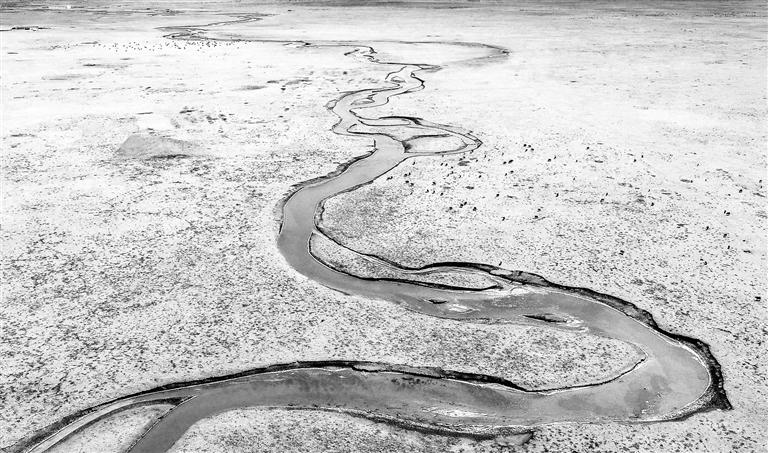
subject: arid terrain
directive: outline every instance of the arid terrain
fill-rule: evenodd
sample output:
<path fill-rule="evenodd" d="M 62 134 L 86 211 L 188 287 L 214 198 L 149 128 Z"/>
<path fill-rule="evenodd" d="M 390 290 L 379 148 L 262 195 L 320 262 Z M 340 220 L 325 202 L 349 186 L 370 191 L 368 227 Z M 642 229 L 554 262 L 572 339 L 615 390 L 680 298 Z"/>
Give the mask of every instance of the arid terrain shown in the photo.
<path fill-rule="evenodd" d="M 278 244 L 286 201 L 304 182 L 343 172 L 351 162 L 369 155 L 382 140 L 365 137 L 362 125 L 339 134 L 338 101 L 350 93 L 407 83 L 388 62 L 418 65 L 421 85 L 364 111 L 372 119 L 414 118 L 456 129 L 455 135 L 413 137 L 413 156 L 369 182 L 329 197 L 315 214 L 318 235 L 311 238 L 312 254 L 330 266 L 363 279 L 409 279 L 448 287 L 485 288 L 491 277 L 461 268 L 426 273 L 418 268 L 439 263 L 471 263 L 541 275 L 552 283 L 613 296 L 651 314 L 659 331 L 700 341 L 710 352 L 727 400 L 674 417 L 570 419 L 486 436 L 443 434 L 334 407 L 262 405 L 222 411 L 195 422 L 170 452 L 297 451 L 751 452 L 768 450 L 768 346 L 766 199 L 768 136 L 766 6 L 760 2 L 675 2 L 359 3 L 85 1 L 1 2 L 2 298 L 0 314 L 0 450 L 30 451 L 40 440 L 95 407 L 158 388 L 243 373 L 277 364 L 366 362 L 494 377 L 533 392 L 593 385 L 614 380 L 644 360 L 636 345 L 613 337 L 549 327 L 547 323 L 465 322 L 316 281 L 288 263 Z M 176 403 L 159 400 L 101 418 L 46 451 L 71 452 L 124 452 Z M 425 155 L 459 137 L 473 137 L 480 146 L 464 153 Z"/>

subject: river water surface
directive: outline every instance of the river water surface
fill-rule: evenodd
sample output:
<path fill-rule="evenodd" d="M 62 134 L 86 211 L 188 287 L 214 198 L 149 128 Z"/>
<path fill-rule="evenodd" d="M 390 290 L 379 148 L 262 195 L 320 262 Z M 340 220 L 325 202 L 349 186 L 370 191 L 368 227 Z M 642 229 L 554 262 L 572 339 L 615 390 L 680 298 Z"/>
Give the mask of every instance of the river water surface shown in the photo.
<path fill-rule="evenodd" d="M 366 59 L 393 68 L 381 86 L 345 94 L 329 106 L 339 119 L 333 130 L 339 134 L 366 137 L 375 143 L 374 152 L 352 161 L 333 174 L 301 185 L 284 201 L 282 221 L 276 244 L 291 267 L 317 283 L 349 294 L 389 301 L 421 314 L 469 323 L 495 323 L 539 326 L 611 338 L 633 345 L 642 359 L 600 383 L 546 390 L 528 390 L 501 377 L 380 363 L 340 361 L 288 363 L 204 381 L 181 383 L 119 399 L 65 419 L 15 447 L 20 451 L 42 452 L 109 416 L 134 406 L 170 402 L 174 406 L 134 443 L 131 453 L 167 451 L 195 422 L 218 413 L 243 407 L 277 407 L 334 410 L 421 430 L 487 438 L 503 432 L 526 432 L 541 424 L 559 422 L 653 422 L 684 417 L 699 410 L 728 407 L 716 361 L 702 342 L 659 330 L 649 314 L 624 301 L 592 291 L 549 283 L 542 277 L 481 264 L 463 263 L 441 267 L 441 271 L 477 274 L 494 284 L 485 289 L 440 286 L 406 279 L 410 270 L 383 263 L 406 277 L 395 279 L 364 279 L 336 269 L 314 255 L 311 246 L 312 238 L 322 234 L 317 223 L 324 200 L 373 181 L 405 160 L 469 152 L 481 146 L 480 140 L 455 127 L 435 124 L 419 118 L 366 116 L 366 110 L 386 104 L 391 98 L 424 88 L 418 72 L 439 70 L 434 66 L 378 61 L 373 47 L 340 42 L 302 43 L 303 45 L 337 46 L 350 57 Z M 201 27 L 175 28 L 171 39 L 246 39 L 209 37 Z M 507 57 L 505 52 L 497 47 L 470 44 L 478 49 L 477 61 Z M 428 146 L 413 144 L 428 137 Z"/>

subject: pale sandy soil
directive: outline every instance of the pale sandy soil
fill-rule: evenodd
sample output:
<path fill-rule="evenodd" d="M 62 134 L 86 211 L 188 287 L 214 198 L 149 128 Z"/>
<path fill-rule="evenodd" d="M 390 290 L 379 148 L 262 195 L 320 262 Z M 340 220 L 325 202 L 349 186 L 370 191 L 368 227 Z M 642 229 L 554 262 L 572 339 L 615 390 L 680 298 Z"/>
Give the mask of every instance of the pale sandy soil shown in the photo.
<path fill-rule="evenodd" d="M 728 394 L 736 409 L 730 414 L 704 414 L 682 423 L 653 427 L 657 432 L 685 430 L 690 438 L 688 449 L 717 451 L 765 446 L 765 436 L 755 429 L 763 423 L 768 394 L 765 345 L 766 305 L 766 163 L 765 42 L 761 40 L 762 24 L 744 11 L 738 17 L 723 17 L 704 10 L 685 10 L 655 17 L 583 13 L 558 17 L 528 17 L 507 36 L 479 40 L 507 46 L 513 53 L 507 62 L 483 68 L 451 67 L 426 77 L 426 91 L 393 100 L 383 113 L 416 115 L 470 129 L 485 145 L 470 156 L 413 160 L 373 184 L 326 202 L 323 227 L 332 237 L 356 250 L 412 266 L 442 261 L 480 262 L 537 273 L 559 283 L 590 288 L 626 299 L 652 312 L 662 327 L 708 342 L 723 366 Z M 634 428 L 622 427 L 623 440 L 646 437 Z M 712 424 L 730 426 L 737 434 L 714 430 Z M 733 447 L 715 440 L 733 436 Z"/>
<path fill-rule="evenodd" d="M 371 452 L 459 452 L 477 451 L 490 453 L 518 445 L 521 441 L 527 439 L 529 435 L 511 436 L 479 441 L 436 435 L 423 434 L 392 427 L 387 425 L 332 412 L 318 412 L 310 414 L 300 411 L 250 409 L 234 411 L 214 417 L 205 423 L 200 423 L 194 427 L 172 448 L 171 453 L 213 452 L 299 452 L 314 451 L 319 452 L 344 451 L 364 453 Z"/>
<path fill-rule="evenodd" d="M 344 296 L 309 282 L 285 265 L 275 246 L 277 206 L 293 184 L 322 175 L 369 149 L 371 143 L 330 133 L 335 119 L 324 105 L 344 91 L 379 85 L 388 69 L 344 55 L 344 49 L 245 43 L 212 45 L 170 42 L 156 27 L 228 20 L 217 12 L 276 13 L 262 21 L 226 27 L 226 32 L 281 39 L 406 40 L 442 39 L 486 42 L 510 48 L 510 58 L 487 66 L 455 65 L 425 76 L 427 90 L 397 98 L 381 112 L 419 117 L 469 129 L 486 143 L 471 156 L 410 161 L 372 185 L 327 202 L 323 228 L 350 247 L 410 265 L 439 261 L 476 261 L 535 272 L 559 283 L 582 286 L 622 297 L 650 311 L 664 328 L 709 342 L 722 367 L 734 411 L 699 414 L 685 421 L 650 425 L 552 425 L 537 432 L 523 451 L 755 451 L 765 447 L 766 369 L 765 14 L 760 4 L 577 5 L 548 3 L 462 9 L 237 5 L 210 3 L 194 6 L 210 12 L 191 12 L 184 3 L 163 4 L 178 15 L 71 10 L 20 11 L 5 2 L 0 28 L 35 25 L 51 29 L 2 31 L 2 304 L 0 310 L 0 446 L 4 447 L 66 415 L 115 398 L 161 385 L 295 360 L 350 359 L 433 366 L 501 375 L 532 387 L 588 381 L 612 373 L 632 358 L 627 346 L 602 339 L 583 339 L 532 328 L 473 327 L 417 315 L 386 303 Z M 360 451 L 362 445 L 383 451 L 505 451 L 504 442 L 479 444 L 402 432 L 343 415 L 295 411 L 240 411 L 201 423 L 178 444 L 179 451 L 325 451 L 335 435 L 337 451 Z M 117 151 L 136 132 L 189 142 L 190 158 L 152 159 Z M 414 52 L 390 44 L 391 56 L 431 63 L 448 62 L 451 54 Z M 77 448 L 102 452 L 100 440 L 84 439 Z M 149 6 L 130 2 L 131 11 Z"/>

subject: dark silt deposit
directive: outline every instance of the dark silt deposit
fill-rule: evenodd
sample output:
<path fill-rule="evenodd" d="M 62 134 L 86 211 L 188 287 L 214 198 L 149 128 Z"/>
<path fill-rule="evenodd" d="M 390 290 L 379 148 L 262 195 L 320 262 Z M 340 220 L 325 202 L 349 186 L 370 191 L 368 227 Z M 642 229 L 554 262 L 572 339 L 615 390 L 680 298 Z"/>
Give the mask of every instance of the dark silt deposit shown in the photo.
<path fill-rule="evenodd" d="M 440 263 L 418 269 L 406 268 L 379 259 L 379 264 L 403 277 L 383 279 L 363 278 L 335 269 L 314 255 L 310 246 L 313 235 L 324 235 L 318 223 L 324 200 L 369 183 L 407 159 L 468 152 L 481 146 L 480 140 L 457 128 L 409 117 L 364 117 L 365 109 L 386 104 L 390 98 L 424 88 L 418 71 L 436 71 L 438 66 L 378 61 L 373 47 L 343 42 L 296 42 L 303 45 L 339 46 L 349 56 L 392 67 L 383 86 L 347 93 L 328 106 L 340 119 L 332 130 L 338 134 L 372 138 L 376 150 L 345 164 L 332 174 L 301 184 L 284 202 L 277 244 L 286 261 L 298 272 L 323 285 L 348 294 L 390 301 L 422 314 L 470 323 L 489 322 L 539 326 L 612 338 L 635 346 L 643 359 L 601 383 L 533 391 L 499 377 L 437 369 L 351 361 L 303 362 L 276 365 L 233 375 L 166 386 L 119 399 L 73 415 L 14 445 L 13 451 L 42 452 L 100 420 L 131 407 L 169 402 L 176 405 L 136 441 L 129 452 L 166 452 L 196 421 L 235 408 L 264 406 L 338 411 L 427 432 L 481 438 L 531 432 L 537 425 L 560 422 L 656 422 L 683 418 L 699 411 L 730 408 L 719 366 L 704 342 L 660 330 L 649 313 L 614 297 L 582 288 L 563 287 L 532 274 L 473 263 Z M 477 274 L 496 283 L 482 290 L 410 281 L 407 275 L 431 269 Z M 169 38 L 195 40 L 215 39 L 248 40 L 241 38 L 207 36 L 205 26 L 175 28 Z M 478 56 L 470 61 L 475 65 L 508 55 L 503 49 L 479 44 L 444 43 L 477 48 Z M 415 145 L 414 140 L 429 138 L 428 145 Z"/>

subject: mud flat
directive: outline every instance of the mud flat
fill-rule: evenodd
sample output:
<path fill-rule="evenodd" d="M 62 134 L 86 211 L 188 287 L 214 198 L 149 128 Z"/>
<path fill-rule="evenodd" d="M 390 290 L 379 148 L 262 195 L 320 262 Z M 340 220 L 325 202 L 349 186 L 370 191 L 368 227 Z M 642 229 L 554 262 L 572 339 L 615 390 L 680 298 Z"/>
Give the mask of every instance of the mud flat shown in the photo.
<path fill-rule="evenodd" d="M 6 264 L 4 274 L 12 275 L 10 288 L 16 302 L 11 308 L 25 309 L 26 320 L 11 311 L 2 314 L 13 339 L 3 346 L 8 348 L 3 357 L 8 357 L 11 364 L 11 387 L 5 392 L 16 400 L 11 403 L 15 411 L 9 428 L 11 442 L 44 426 L 65 426 L 79 417 L 88 416 L 88 409 L 109 400 L 117 404 L 130 398 L 121 398 L 124 394 L 154 395 L 146 390 L 168 387 L 171 399 L 183 394 L 183 389 L 223 381 L 212 378 L 256 370 L 259 364 L 286 363 L 285 357 L 307 361 L 288 366 L 285 370 L 267 369 L 268 372 L 302 374 L 301 369 L 316 368 L 324 363 L 334 368 L 330 370 L 319 370 L 314 376 L 337 373 L 336 367 L 361 374 L 358 378 L 365 389 L 366 381 L 376 383 L 377 375 L 385 376 L 387 372 L 429 380 L 451 376 L 456 382 L 495 376 L 498 383 L 513 383 L 513 391 L 561 388 L 578 384 L 557 385 L 565 379 L 546 366 L 547 356 L 565 347 L 574 350 L 590 344 L 603 346 L 612 341 L 610 335 L 625 341 L 613 347 L 639 342 L 646 346 L 640 356 L 627 363 L 626 353 L 599 367 L 603 377 L 587 372 L 582 379 L 588 380 L 585 389 L 604 381 L 613 381 L 629 369 L 631 377 L 637 362 L 662 364 L 662 373 L 668 380 L 662 386 L 672 399 L 658 395 L 638 398 L 636 406 L 627 402 L 613 403 L 609 410 L 613 415 L 599 416 L 600 421 L 627 421 L 625 410 L 638 419 L 658 420 L 692 414 L 699 407 L 689 405 L 703 400 L 706 408 L 729 408 L 720 385 L 723 384 L 718 363 L 708 355 L 706 331 L 697 330 L 697 338 L 704 338 L 705 344 L 679 336 L 688 333 L 683 328 L 667 338 L 674 339 L 671 346 L 668 340 L 659 341 L 659 348 L 647 347 L 660 332 L 645 313 L 614 299 L 600 300 L 600 294 L 589 293 L 590 302 L 577 292 L 573 303 L 560 300 L 565 297 L 557 286 L 550 289 L 555 293 L 524 298 L 528 306 L 521 312 L 522 305 L 497 308 L 494 314 L 503 317 L 525 315 L 528 327 L 519 327 L 522 320 L 516 319 L 515 326 L 466 323 L 471 314 L 448 314 L 455 301 L 472 308 L 472 299 L 488 299 L 486 294 L 389 281 L 364 282 L 354 276 L 355 265 L 345 267 L 347 274 L 329 273 L 307 253 L 316 211 L 308 207 L 339 191 L 354 187 L 342 184 L 333 188 L 333 179 L 319 180 L 297 192 L 291 186 L 301 181 L 333 172 L 335 166 L 348 160 L 354 163 L 340 169 L 353 170 L 361 167 L 369 177 L 372 170 L 387 171 L 387 166 L 362 168 L 393 153 L 380 151 L 386 147 L 386 134 L 350 128 L 348 123 L 343 129 L 354 134 L 384 134 L 375 137 L 378 151 L 368 159 L 352 159 L 371 149 L 359 144 L 365 140 L 345 139 L 330 132 L 338 131 L 339 123 L 328 113 L 319 113 L 318 117 L 328 119 L 317 131 L 303 136 L 302 150 L 273 148 L 286 135 L 272 130 L 275 117 L 264 116 L 273 122 L 260 123 L 262 117 L 238 118 L 232 113 L 203 113 L 207 108 L 183 105 L 178 114 L 156 115 L 152 109 L 137 111 L 135 117 L 126 121 L 124 129 L 112 132 L 114 142 L 108 142 L 112 154 L 130 133 L 118 138 L 121 132 L 161 128 L 185 143 L 210 143 L 207 156 L 191 156 L 183 159 L 140 159 L 126 164 L 124 158 L 115 161 L 108 152 L 89 141 L 92 134 L 83 134 L 70 142 L 76 146 L 67 152 L 74 158 L 87 156 L 89 151 L 98 157 L 80 163 L 74 175 L 72 168 L 61 164 L 69 160 L 37 137 L 51 131 L 74 131 L 83 128 L 83 122 L 98 130 L 111 122 L 110 112 L 93 125 L 94 117 L 71 119 L 77 126 L 63 129 L 59 123 L 53 128 L 42 119 L 22 117 L 8 134 L 3 131 L 3 140 L 11 141 L 10 154 L 15 186 L 23 195 L 10 212 L 16 222 L 4 231 L 4 240 L 19 250 L 18 258 Z M 573 425 L 565 424 L 543 426 L 533 438 L 514 436 L 489 443 L 477 437 L 477 427 L 493 419 L 487 412 L 478 417 L 465 412 L 435 411 L 435 417 L 425 422 L 422 419 L 409 426 L 452 425 L 438 419 L 459 421 L 447 431 L 475 435 L 475 442 L 469 448 L 505 449 L 508 445 L 529 441 L 523 449 L 615 449 L 634 445 L 638 449 L 668 448 L 721 451 L 726 448 L 757 448 L 762 439 L 756 427 L 759 420 L 749 408 L 759 408 L 764 400 L 757 367 L 752 374 L 736 369 L 734 390 L 741 405 L 729 412 L 708 412 L 680 422 L 649 425 Z M 471 133 L 446 129 L 441 134 L 424 135 L 414 140 L 410 152 L 432 154 L 445 151 L 447 148 L 434 146 L 449 139 L 468 147 L 466 153 L 474 153 L 473 157 L 449 156 L 417 169 L 416 159 L 407 167 L 400 166 L 388 176 L 401 175 L 403 179 L 383 177 L 373 184 L 327 201 L 319 228 L 343 246 L 366 253 L 378 265 L 408 261 L 411 266 L 419 266 L 428 263 L 412 261 L 421 257 L 428 261 L 469 261 L 484 264 L 470 273 L 484 273 L 490 281 L 496 281 L 503 291 L 505 285 L 520 284 L 512 273 L 493 275 L 495 262 L 490 262 L 484 248 L 470 241 L 442 251 L 443 254 L 409 254 L 405 249 L 387 249 L 365 241 L 371 237 L 366 230 L 370 223 L 390 218 L 381 214 L 395 214 L 399 208 L 408 209 L 408 202 L 397 204 L 393 209 L 388 202 L 397 197 L 380 197 L 369 191 L 389 184 L 394 192 L 410 188 L 413 195 L 416 182 L 410 179 L 412 171 L 424 178 L 420 180 L 425 185 L 451 162 L 462 171 L 477 164 L 477 173 L 490 179 L 478 157 L 483 148 L 473 148 L 477 143 L 470 138 L 477 136 L 488 146 L 488 140 L 476 131 Z M 268 20 L 283 20 L 284 16 L 264 20 L 265 29 L 248 28 L 253 21 L 241 21 L 233 24 L 232 29 L 216 30 L 216 41 L 167 43 L 161 37 L 155 38 L 156 30 L 147 23 L 167 19 L 147 18 L 135 13 L 126 14 L 136 20 L 123 25 L 129 32 L 148 40 L 124 44 L 134 58 L 138 54 L 148 61 L 130 64 L 133 70 L 156 68 L 151 62 L 179 58 L 179 63 L 188 63 L 186 54 L 194 53 L 232 58 L 244 49 L 267 48 L 263 52 L 273 55 L 276 52 L 294 53 L 300 59 L 300 66 L 275 69 L 275 72 L 339 71 L 339 42 L 349 42 L 351 37 L 376 41 L 376 36 L 368 36 L 368 28 L 362 27 L 359 35 L 340 29 L 337 36 L 330 37 L 309 25 L 298 34 L 314 32 L 321 35 L 315 40 L 333 44 L 328 46 L 305 46 L 299 39 L 272 35 L 269 42 L 239 41 L 268 31 L 275 35 L 282 33 L 281 27 L 270 28 Z M 424 125 L 426 121 L 438 121 L 428 114 L 446 101 L 435 101 L 442 94 L 447 94 L 447 101 L 462 95 L 452 91 L 459 79 L 465 84 L 479 73 L 489 77 L 488 72 L 478 71 L 480 63 L 474 57 L 456 65 L 459 72 L 446 77 L 442 90 L 421 98 L 418 111 L 403 115 L 399 113 L 400 108 L 408 109 L 407 104 L 376 102 L 372 87 L 380 86 L 381 80 L 392 78 L 386 91 L 404 88 L 404 92 L 421 85 L 413 79 L 412 70 L 400 73 L 375 69 L 366 59 L 345 58 L 369 77 L 360 83 L 359 92 L 372 99 L 370 110 L 373 118 L 391 117 L 383 123 L 373 124 L 375 120 L 366 126 L 393 129 Z M 250 112 L 251 104 L 271 106 L 275 114 L 293 109 L 296 119 L 311 121 L 318 105 L 323 106 L 329 99 L 348 99 L 331 92 L 338 89 L 332 76 L 319 87 L 300 76 L 277 86 L 257 100 L 248 101 L 241 111 Z M 226 87 L 220 87 L 214 99 L 235 104 L 241 90 L 253 95 L 264 91 L 260 82 L 242 80 L 247 70 L 229 71 L 231 80 L 226 80 Z M 242 413 L 205 420 L 183 438 L 178 448 L 202 442 L 206 426 L 242 425 Z M 389 43 L 379 36 L 384 49 L 377 58 L 399 58 L 388 62 L 421 56 L 432 45 Z M 34 184 L 37 175 L 29 174 L 29 164 L 25 159 L 36 151 L 43 168 L 57 178 L 42 190 Z M 48 97 L 34 101 L 43 104 L 70 94 L 62 92 L 61 83 L 78 77 L 75 73 L 55 76 L 42 75 L 40 79 L 52 82 Z M 338 390 L 331 399 L 323 399 L 322 393 L 304 391 L 300 400 L 288 400 L 278 404 L 310 405 L 309 395 L 320 408 L 339 404 Z M 586 340 L 590 335 L 573 335 L 570 339 L 566 333 L 552 333 L 569 329 L 567 325 L 558 325 L 565 319 L 586 322 L 588 329 L 601 334 L 597 339 Z M 568 357 L 570 371 L 595 369 L 590 357 L 600 350 L 593 348 Z M 605 312 L 614 321 L 600 327 L 600 317 L 592 309 L 569 318 L 557 312 L 581 305 L 611 309 Z M 537 423 L 525 420 L 525 410 L 512 421 L 504 415 L 514 405 L 500 405 L 499 419 L 490 425 L 529 427 Z M 286 217 L 276 217 L 282 220 L 278 244 L 290 267 L 282 262 L 274 241 L 277 228 L 274 206 L 280 206 L 284 195 L 294 191 L 294 196 L 288 199 Z M 471 352 L 452 355 L 450 348 L 468 342 L 478 351 L 498 350 L 499 344 L 506 342 L 502 353 L 478 360 Z M 201 111 L 197 122 L 212 124 L 219 122 L 216 139 L 224 140 L 227 146 L 215 145 L 211 127 L 185 125 L 179 121 L 190 112 Z M 451 44 L 439 51 L 430 52 L 432 64 L 444 64 L 456 58 Z M 295 270 L 335 289 L 371 297 L 373 299 L 348 297 L 315 285 L 295 274 Z M 410 393 L 401 394 L 404 402 L 419 406 L 418 395 L 424 395 L 424 387 L 436 389 L 434 386 L 411 385 Z M 750 319 L 765 317 L 758 300 L 751 305 L 754 310 L 740 313 L 748 330 Z M 518 356 L 510 351 L 532 350 L 519 342 L 529 341 L 543 352 L 532 364 L 531 356 Z M 413 409 L 397 410 L 384 419 L 391 425 L 398 420 L 413 420 Z M 674 365 L 671 369 L 685 370 L 685 356 L 692 357 L 689 377 L 680 378 L 663 366 L 665 360 Z M 446 241 L 439 234 L 425 235 L 413 242 L 416 246 L 437 248 L 432 241 Z M 68 363 L 56 362 L 40 355 L 57 353 L 55 348 L 69 348 Z M 759 242 L 749 245 L 757 263 L 764 264 L 764 245 Z M 44 351 L 39 344 L 60 329 L 60 345 L 55 337 L 53 351 Z M 167 87 L 152 95 L 150 99 L 159 106 L 169 104 Z M 570 421 L 571 422 L 591 420 L 583 415 L 562 418 L 563 410 L 551 412 L 555 418 L 549 421 Z M 617 437 L 604 445 L 595 445 L 592 436 L 603 436 L 603 430 L 608 429 Z M 567 281 L 562 274 L 556 282 L 596 288 L 611 294 L 610 288 L 584 284 L 579 280 Z M 427 429 L 419 441 L 436 446 L 445 445 Z M 329 10 L 308 8 L 290 11 L 321 18 Z M 764 143 L 764 131 L 746 121 L 742 133 L 754 133 Z M 376 394 L 363 389 L 360 410 L 376 406 L 368 398 Z M 306 205 L 301 203 L 302 190 L 321 187 Z M 466 246 L 485 255 L 474 260 L 463 260 Z M 739 385 L 750 385 L 749 376 L 757 381 L 751 386 L 750 397 L 739 396 Z M 97 367 L 107 371 L 73 378 L 70 374 Z M 549 379 L 527 388 L 521 384 L 530 376 Z M 460 124 L 467 129 L 467 123 L 443 120 L 449 116 L 461 116 L 461 110 L 440 118 L 439 124 Z M 32 210 L 41 225 L 27 231 L 24 222 L 32 218 Z M 115 323 L 110 330 L 94 324 L 94 312 L 97 312 L 96 322 L 106 319 Z M 649 336 L 633 333 L 633 325 L 651 327 Z M 418 219 L 417 225 L 427 217 L 396 216 L 402 224 Z M 364 25 L 369 9 L 363 8 L 347 14 L 360 14 L 360 24 Z M 309 424 L 317 414 L 307 410 L 290 416 L 306 417 Z M 32 256 L 39 260 L 36 268 L 20 264 Z M 668 354 L 676 341 L 683 345 L 680 351 L 683 355 Z M 431 207 L 447 211 L 459 208 L 434 202 Z M 450 68 L 423 76 L 428 80 L 450 72 Z M 493 245 L 504 251 L 505 239 L 490 235 L 495 238 Z M 441 10 L 428 9 L 443 21 L 451 19 Z M 314 152 L 312 140 L 322 140 L 323 152 Z M 542 285 L 534 276 L 527 275 L 522 283 Z M 305 166 L 311 160 L 326 171 L 309 170 Z M 195 90 L 177 83 L 176 89 L 191 95 Z M 286 94 L 295 85 L 306 85 L 301 93 Z M 687 435 L 670 441 L 665 437 L 686 430 Z M 366 416 L 387 415 L 387 408 L 374 410 Z M 231 442 L 228 447 L 209 447 L 228 450 L 248 443 Z M 655 314 L 653 304 L 644 305 L 642 298 L 637 305 Z M 523 146 L 523 152 L 534 153 L 541 145 Z M 593 408 L 581 407 L 576 412 L 601 414 Z M 207 93 L 202 89 L 198 102 L 211 102 Z M 20 43 L 33 47 L 35 39 L 19 38 Z M 111 301 L 117 294 L 126 306 L 115 306 Z M 194 16 L 202 20 L 184 23 L 212 23 L 199 13 Z M 375 301 L 380 298 L 393 299 L 401 306 Z M 398 400 L 389 392 L 377 402 Z M 128 258 L 115 269 L 111 264 L 116 258 Z M 559 344 L 544 339 L 559 335 L 564 343 Z M 441 370 L 456 370 L 465 374 L 441 375 Z M 179 220 L 179 230 L 167 231 L 177 223 L 167 220 L 168 217 Z M 614 322 L 625 318 L 630 323 L 623 329 Z M 528 313 L 531 304 L 540 304 L 543 309 Z M 528 13 L 508 12 L 522 21 Z M 65 208 L 51 205 L 58 195 Z M 255 136 L 253 124 L 268 137 Z M 451 398 L 441 400 L 450 407 L 457 405 Z M 764 281 L 754 281 L 752 286 L 764 289 Z M 364 435 L 368 421 L 358 427 L 361 436 Z M 486 17 L 472 9 L 468 17 Z M 511 267 L 508 263 L 503 263 L 505 269 L 525 269 L 523 266 Z M 112 245 L 109 250 L 94 250 L 97 246 Z M 762 188 L 757 182 L 753 189 L 759 195 Z M 236 431 L 254 436 L 256 430 Z M 338 115 L 340 103 L 330 105 Z M 78 11 L 85 16 L 98 13 L 92 11 Z M 418 44 L 418 37 L 403 36 Z M 400 268 L 401 273 L 409 274 L 414 270 Z M 74 345 L 63 338 L 78 338 Z M 286 99 L 279 98 L 292 95 L 290 108 Z M 345 215 L 349 223 L 335 221 Z M 690 392 L 681 403 L 674 400 Z M 395 166 L 401 157 L 385 164 Z M 23 149 L 20 139 L 30 139 Z M 413 349 L 404 351 L 401 345 L 408 344 Z M 365 54 L 353 45 L 350 51 Z M 152 80 L 158 79 L 157 73 L 146 76 Z M 457 398 L 455 389 L 445 393 Z M 118 52 L 102 44 L 106 52 Z M 456 140 L 456 136 L 470 137 L 469 140 Z M 41 50 L 49 54 L 56 49 L 45 48 Z M 89 209 L 101 202 L 104 208 Z M 12 81 L 17 87 L 27 81 Z M 492 168 L 500 168 L 508 163 L 498 163 Z M 90 179 L 86 184 L 81 182 L 86 174 Z M 359 218 L 360 211 L 372 215 Z M 730 396 L 727 377 L 724 387 Z M 263 81 L 267 88 L 274 79 Z M 32 445 L 28 440 L 15 445 Z M 412 93 L 394 99 L 420 95 Z M 495 297 L 497 302 L 505 300 L 505 296 Z M 171 332 L 172 338 L 158 338 Z M 242 331 L 251 335 L 244 341 Z M 71 98 L 72 104 L 78 102 L 78 96 Z M 299 202 L 291 209 L 291 199 Z M 288 138 L 294 129 L 286 128 Z M 98 218 L 104 225 L 92 224 Z M 20 233 L 11 238 L 8 231 Z M 450 189 L 460 188 L 457 184 L 449 185 Z M 724 437 L 720 427 L 729 431 Z M 205 397 L 196 402 L 205 405 Z M 498 183 L 484 188 L 498 188 Z M 68 196 L 79 195 L 72 202 Z M 183 416 L 184 411 L 170 411 Z M 445 333 L 446 326 L 450 326 L 450 334 Z M 183 384 L 198 380 L 200 384 Z M 498 42 L 492 48 L 503 48 Z M 204 412 L 195 415 L 196 422 Z M 291 216 L 304 221 L 291 221 Z M 66 311 L 68 318 L 59 319 Z M 471 55 L 474 44 L 466 52 Z M 108 133 L 100 138 L 108 141 Z M 651 374 L 657 365 L 650 365 Z M 356 409 L 347 402 L 347 409 Z M 59 212 L 61 220 L 52 215 Z M 475 185 L 463 190 L 475 190 Z M 414 16 L 412 9 L 406 17 Z M 446 342 L 446 335 L 454 337 Z M 471 402 L 468 407 L 479 407 Z M 59 419 L 58 425 L 49 424 Z M 430 61 L 414 60 L 424 64 Z M 307 299 L 316 303 L 307 305 Z M 404 233 L 393 229 L 394 234 Z M 386 239 L 398 241 L 399 237 Z M 306 376 L 311 382 L 312 374 Z"/>

